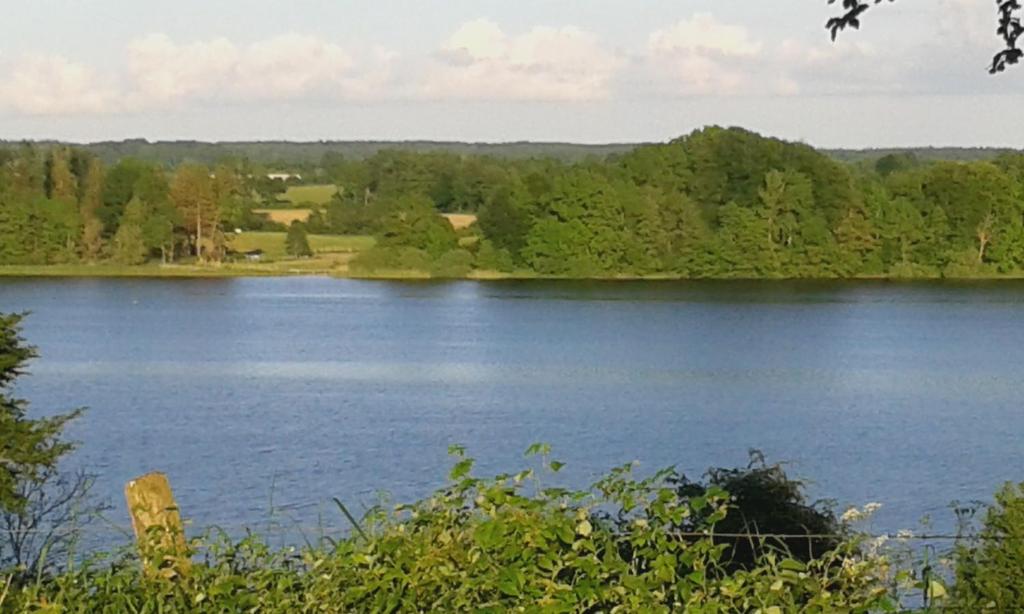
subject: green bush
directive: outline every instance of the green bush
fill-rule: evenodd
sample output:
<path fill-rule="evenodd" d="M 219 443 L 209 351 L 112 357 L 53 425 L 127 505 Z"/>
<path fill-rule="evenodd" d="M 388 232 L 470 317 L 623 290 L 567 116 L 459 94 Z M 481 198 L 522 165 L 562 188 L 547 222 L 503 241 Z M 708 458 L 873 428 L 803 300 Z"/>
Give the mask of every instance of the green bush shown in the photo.
<path fill-rule="evenodd" d="M 410 247 L 382 247 L 378 246 L 362 252 L 349 263 L 350 270 L 356 273 L 377 273 L 391 271 L 411 271 L 426 272 L 431 270 L 431 261 L 428 253 L 421 249 Z"/>
<path fill-rule="evenodd" d="M 966 248 L 950 254 L 950 260 L 943 270 L 943 276 L 947 278 L 956 279 L 966 279 L 984 276 L 987 270 L 985 265 L 978 261 L 978 253 L 976 249 L 972 248 Z"/>
<path fill-rule="evenodd" d="M 434 277 L 454 279 L 460 278 L 464 278 L 472 271 L 473 257 L 466 249 L 453 249 L 443 254 L 438 260 L 434 262 L 431 268 L 431 275 Z"/>
<path fill-rule="evenodd" d="M 963 544 L 956 550 L 956 580 L 953 601 L 956 611 L 971 612 L 991 611 L 996 612 L 1024 612 L 1024 484 L 1006 484 L 996 495 L 994 505 L 989 508 L 981 533 L 969 544 Z"/>
<path fill-rule="evenodd" d="M 508 273 L 514 269 L 514 263 L 508 249 L 502 248 L 498 248 L 490 241 L 484 238 L 479 244 L 475 258 L 475 264 L 478 269 Z"/>
<path fill-rule="evenodd" d="M 11 590 L 4 611 L 101 612 L 294 612 L 760 612 L 868 612 L 894 608 L 885 581 L 885 560 L 861 555 L 854 539 L 819 558 L 804 563 L 770 547 L 747 569 L 729 569 L 723 562 L 724 546 L 712 539 L 716 524 L 728 517 L 730 501 L 725 491 L 709 486 L 701 495 L 681 496 L 672 469 L 641 480 L 633 476 L 630 465 L 618 468 L 583 492 L 547 486 L 562 464 L 547 459 L 547 446 L 535 445 L 527 453 L 540 458 L 540 467 L 484 480 L 472 476 L 473 462 L 456 446 L 449 484 L 421 502 L 369 513 L 352 536 L 302 550 L 271 550 L 254 536 L 235 545 L 221 539 L 208 546 L 197 543 L 197 563 L 185 577 L 144 576 L 131 554 L 97 561 Z M 678 531 L 691 518 L 686 536 Z"/>
<path fill-rule="evenodd" d="M 888 276 L 893 279 L 926 279 L 939 277 L 939 273 L 937 269 L 923 265 L 912 263 L 901 263 L 894 264 L 889 270 Z"/>

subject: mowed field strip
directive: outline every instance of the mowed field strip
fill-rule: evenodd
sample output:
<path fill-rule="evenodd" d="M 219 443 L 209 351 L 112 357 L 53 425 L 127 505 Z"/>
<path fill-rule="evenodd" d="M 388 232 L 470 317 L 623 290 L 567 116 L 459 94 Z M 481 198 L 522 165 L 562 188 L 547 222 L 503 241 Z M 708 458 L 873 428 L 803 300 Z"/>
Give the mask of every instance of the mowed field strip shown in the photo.
<path fill-rule="evenodd" d="M 272 259 L 286 258 L 285 243 L 286 232 L 244 232 L 228 236 L 228 245 L 231 250 L 242 253 L 261 249 L 266 257 Z M 316 255 L 333 253 L 342 254 L 352 254 L 371 248 L 375 243 L 375 239 L 371 236 L 357 235 L 308 235 L 308 242 Z"/>
<path fill-rule="evenodd" d="M 326 205 L 339 191 L 338 186 L 331 184 L 323 184 L 321 185 L 311 185 L 291 186 L 282 194 L 278 196 L 278 201 L 284 204 L 290 204 L 296 207 L 312 204 L 315 205 Z"/>

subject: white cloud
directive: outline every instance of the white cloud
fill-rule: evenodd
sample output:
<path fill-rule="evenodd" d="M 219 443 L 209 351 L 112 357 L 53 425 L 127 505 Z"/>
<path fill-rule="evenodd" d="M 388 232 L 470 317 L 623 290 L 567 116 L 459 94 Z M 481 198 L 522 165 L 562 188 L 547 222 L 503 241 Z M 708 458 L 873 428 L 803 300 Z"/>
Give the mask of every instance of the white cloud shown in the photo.
<path fill-rule="evenodd" d="M 418 93 L 429 98 L 495 100 L 560 101 L 580 101 L 601 100 L 609 98 L 611 81 L 624 62 L 617 54 L 605 48 L 594 34 L 572 27 L 537 27 L 518 36 L 509 36 L 495 22 L 479 19 L 464 24 L 445 42 L 429 66 Z"/>
<path fill-rule="evenodd" d="M 980 0 L 937 0 L 909 39 L 879 39 L 877 31 L 847 33 L 833 45 L 824 33 L 801 38 L 761 23 L 725 20 L 726 12 L 697 12 L 652 31 L 632 48 L 620 51 L 594 33 L 575 27 L 538 26 L 512 33 L 493 21 L 478 19 L 461 24 L 435 50 L 400 57 L 386 48 L 344 46 L 318 36 L 290 33 L 244 43 L 220 37 L 184 42 L 157 32 L 126 43 L 123 64 L 92 66 L 57 55 L 28 55 L 0 60 L 0 108 L 14 114 L 49 116 L 204 109 L 204 103 L 260 106 L 284 101 L 305 104 L 346 101 L 479 101 L 580 102 L 617 100 L 644 101 L 658 99 L 879 94 L 887 96 L 936 93 L 1020 91 L 1017 80 L 988 78 L 983 67 L 998 43 L 992 35 L 993 11 Z"/>
<path fill-rule="evenodd" d="M 384 65 L 393 57 L 380 50 L 366 64 L 373 65 L 373 72 L 362 70 L 352 55 L 340 46 L 309 35 L 286 34 L 245 45 L 238 45 L 224 38 L 180 44 L 161 34 L 154 34 L 132 42 L 128 48 L 128 72 L 137 105 L 141 107 L 169 105 L 190 99 L 246 101 L 259 100 L 283 100 L 317 98 L 334 99 L 362 98 L 380 93 L 375 86 L 383 87 L 381 77 L 389 74 Z"/>
<path fill-rule="evenodd" d="M 670 95 L 728 95 L 742 93 L 749 90 L 752 82 L 751 64 L 757 62 L 764 46 L 761 42 L 755 40 L 744 26 L 723 23 L 710 13 L 697 13 L 692 16 L 650 34 L 642 61 L 644 70 Z"/>
<path fill-rule="evenodd" d="M 96 70 L 58 55 L 23 55 L 4 65 L 4 77 L 0 82 L 0 107 L 8 108 L 25 115 L 63 115 L 110 112 L 118 109 L 122 102 L 114 85 Z"/>
<path fill-rule="evenodd" d="M 995 44 L 996 13 L 992 2 L 985 2 L 977 0 L 941 0 L 937 3 L 940 35 L 945 41 L 954 45 L 963 45 L 983 49 L 992 48 Z"/>
<path fill-rule="evenodd" d="M 715 56 L 753 57 L 762 50 L 762 44 L 752 39 L 747 29 L 742 26 L 722 23 L 711 13 L 697 13 L 688 19 L 681 20 L 668 28 L 657 30 L 649 35 L 648 48 L 653 55 L 677 55 L 700 54 Z"/>
<path fill-rule="evenodd" d="M 757 39 L 746 26 L 722 22 L 711 13 L 697 13 L 668 27 L 654 31 L 649 35 L 646 48 L 637 61 L 636 68 L 652 84 L 647 93 L 671 97 L 783 96 L 866 93 L 901 89 L 901 84 L 894 74 L 899 67 L 899 62 L 882 62 L 870 44 L 853 40 L 843 40 L 833 44 L 824 36 L 813 42 L 788 39 L 770 41 Z"/>
<path fill-rule="evenodd" d="M 809 94 L 813 95 L 901 93 L 904 89 L 906 63 L 895 53 L 892 58 L 881 53 L 871 44 L 851 39 L 832 43 L 821 41 L 809 43 L 787 38 L 773 48 L 771 54 L 765 58 L 770 66 L 769 70 L 795 86 L 787 95 Z"/>

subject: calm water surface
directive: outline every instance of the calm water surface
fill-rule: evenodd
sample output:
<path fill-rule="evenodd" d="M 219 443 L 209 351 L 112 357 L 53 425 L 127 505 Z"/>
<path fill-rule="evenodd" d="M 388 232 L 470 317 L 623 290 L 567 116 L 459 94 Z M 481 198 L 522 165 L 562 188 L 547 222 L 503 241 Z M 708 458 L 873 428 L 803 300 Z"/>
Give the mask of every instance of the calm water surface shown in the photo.
<path fill-rule="evenodd" d="M 381 490 L 400 501 L 420 496 L 443 484 L 449 443 L 465 443 L 485 474 L 522 468 L 522 452 L 531 442 L 548 441 L 566 465 L 564 480 L 579 486 L 614 465 L 637 460 L 647 472 L 673 463 L 696 476 L 709 466 L 745 464 L 748 448 L 757 447 L 810 481 L 810 493 L 846 504 L 882 501 L 876 529 L 913 528 L 925 514 L 948 527 L 950 500 L 987 498 L 1002 481 L 1024 478 L 1024 284 L 744 283 L 568 283 L 564 282 L 396 283 L 304 278 L 221 280 L 0 280 L 0 311 L 30 310 L 25 335 L 42 353 L 17 389 L 41 413 L 88 405 L 89 411 L 70 431 L 82 444 L 73 461 L 99 474 L 97 491 L 116 505 L 111 519 L 127 524 L 120 494 L 124 481 L 153 469 L 168 472 L 186 516 L 201 524 L 264 526 L 274 508 L 275 523 L 343 525 L 325 501 L 337 495 L 357 510 L 375 503 Z"/>

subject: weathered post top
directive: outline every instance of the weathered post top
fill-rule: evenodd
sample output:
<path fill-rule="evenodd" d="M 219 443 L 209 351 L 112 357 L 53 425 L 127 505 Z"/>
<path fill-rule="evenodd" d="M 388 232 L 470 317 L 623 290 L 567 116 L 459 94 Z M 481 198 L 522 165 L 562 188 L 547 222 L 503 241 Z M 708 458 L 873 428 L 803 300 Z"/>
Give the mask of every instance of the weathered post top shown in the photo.
<path fill-rule="evenodd" d="M 186 574 L 191 566 L 181 516 L 166 475 L 157 471 L 129 481 L 125 487 L 126 502 L 145 571 L 169 577 Z"/>

